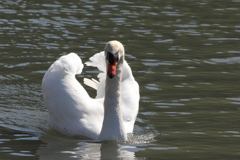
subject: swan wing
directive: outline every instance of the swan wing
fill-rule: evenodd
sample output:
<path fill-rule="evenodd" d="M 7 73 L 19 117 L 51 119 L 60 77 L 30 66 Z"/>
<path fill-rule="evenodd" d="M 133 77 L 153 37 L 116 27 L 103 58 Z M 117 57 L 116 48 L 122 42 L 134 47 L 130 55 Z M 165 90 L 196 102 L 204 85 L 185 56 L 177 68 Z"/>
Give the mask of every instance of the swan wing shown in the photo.
<path fill-rule="evenodd" d="M 133 76 L 132 71 L 130 67 L 127 62 L 128 61 L 124 61 L 123 66 L 123 70 L 121 88 L 121 98 L 122 112 L 125 128 L 125 129 L 127 133 L 131 133 L 133 132 L 134 124 L 135 123 L 139 108 L 139 101 L 140 97 L 139 90 L 139 86 L 134 77 Z"/>
<path fill-rule="evenodd" d="M 75 75 L 77 74 L 81 74 L 83 67 L 82 61 L 77 54 L 73 53 L 69 54 L 61 57 L 53 63 L 45 74 L 42 83 L 42 90 L 43 94 L 44 102 L 48 109 L 49 113 L 49 117 L 48 121 L 50 126 L 54 129 L 58 131 L 63 134 L 72 136 L 75 135 L 80 135 L 88 137 L 93 139 L 97 139 L 102 127 L 103 115 L 103 99 L 92 99 L 85 90 L 80 83 L 76 80 Z"/>
<path fill-rule="evenodd" d="M 100 72 L 97 77 L 98 77 L 99 81 L 99 82 L 95 80 L 96 81 L 88 79 L 87 81 L 85 78 L 84 83 L 87 85 L 97 90 L 97 94 L 96 98 L 103 98 L 105 95 L 105 89 L 106 73 L 106 62 L 104 54 L 104 51 L 101 52 L 96 54 L 88 59 L 91 61 L 84 63 L 88 66 L 90 66 L 97 67 Z M 95 85 L 91 85 L 94 83 L 95 81 Z M 90 81 L 92 82 L 89 82 Z"/>

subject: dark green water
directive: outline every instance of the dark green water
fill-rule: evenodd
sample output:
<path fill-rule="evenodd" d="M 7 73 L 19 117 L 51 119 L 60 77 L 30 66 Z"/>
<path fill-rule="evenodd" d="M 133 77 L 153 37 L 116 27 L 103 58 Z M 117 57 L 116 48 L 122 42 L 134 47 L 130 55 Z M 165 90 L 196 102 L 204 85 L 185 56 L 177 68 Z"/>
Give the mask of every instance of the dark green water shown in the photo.
<path fill-rule="evenodd" d="M 44 1 L 21 0 L 17 1 L 0 1 L 0 146 L 0 159 L 7 159 L 111 159 L 146 159 L 150 158 L 163 159 L 240 159 L 240 59 L 240 0 L 221 0 L 217 1 L 207 0 L 192 1 L 180 0 L 162 1 L 164 0 L 132 1 L 102 0 L 101 2 L 84 0 L 76 1 Z M 135 126 L 135 132 L 129 142 L 121 143 L 89 141 L 63 136 L 51 130 L 47 124 L 47 111 L 43 103 L 41 95 L 41 80 L 48 67 L 59 57 L 70 52 L 76 52 L 85 63 L 94 54 L 103 50 L 106 42 L 114 39 L 119 40 L 125 45 L 126 57 L 132 68 L 134 75 L 140 86 L 141 97 L 139 114 Z M 96 78 L 96 69 L 86 67 L 78 78 L 81 83 L 84 76 Z M 93 97 L 94 91 L 86 87 Z"/>

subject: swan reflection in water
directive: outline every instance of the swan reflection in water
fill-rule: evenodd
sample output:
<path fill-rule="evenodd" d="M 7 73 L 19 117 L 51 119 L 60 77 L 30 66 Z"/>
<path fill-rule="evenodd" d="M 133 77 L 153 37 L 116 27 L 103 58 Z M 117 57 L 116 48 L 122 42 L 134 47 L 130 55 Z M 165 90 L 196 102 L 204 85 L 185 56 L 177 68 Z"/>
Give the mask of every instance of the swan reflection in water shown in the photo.
<path fill-rule="evenodd" d="M 55 136 L 44 136 L 40 138 L 46 144 L 39 148 L 37 152 L 41 160 L 51 159 L 66 160 L 74 158 L 78 159 L 114 159 L 118 158 L 125 159 L 131 159 L 135 157 L 135 152 L 137 149 L 134 145 L 122 144 L 116 141 L 87 141 L 72 139 L 68 139 Z"/>

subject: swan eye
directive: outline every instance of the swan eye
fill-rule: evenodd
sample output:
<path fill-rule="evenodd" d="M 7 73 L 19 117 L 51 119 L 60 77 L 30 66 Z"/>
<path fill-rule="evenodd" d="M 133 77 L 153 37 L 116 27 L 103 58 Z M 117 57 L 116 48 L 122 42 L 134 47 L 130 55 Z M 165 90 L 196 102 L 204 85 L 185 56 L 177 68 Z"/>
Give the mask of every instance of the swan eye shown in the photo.
<path fill-rule="evenodd" d="M 115 64 L 113 63 L 118 62 L 119 58 L 118 53 L 119 51 L 114 54 L 110 52 L 107 52 L 106 59 L 109 63 L 110 64 Z"/>

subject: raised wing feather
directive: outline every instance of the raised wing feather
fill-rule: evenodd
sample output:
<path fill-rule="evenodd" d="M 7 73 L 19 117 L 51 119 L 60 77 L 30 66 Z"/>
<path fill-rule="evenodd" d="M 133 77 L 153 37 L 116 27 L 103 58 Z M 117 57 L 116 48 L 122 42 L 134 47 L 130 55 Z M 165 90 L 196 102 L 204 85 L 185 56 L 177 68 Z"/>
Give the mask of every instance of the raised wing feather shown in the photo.
<path fill-rule="evenodd" d="M 104 51 L 101 52 L 96 54 L 89 59 L 91 61 L 84 63 L 88 66 L 98 67 L 96 68 L 98 68 L 100 72 L 97 77 L 99 78 L 99 83 L 95 83 L 94 89 L 95 88 L 97 88 L 97 94 L 96 98 L 101 98 L 105 96 L 105 88 L 106 72 L 106 63 L 104 53 Z M 87 85 L 88 85 L 88 83 L 84 83 Z M 89 81 L 89 80 L 90 79 L 86 80 Z"/>

